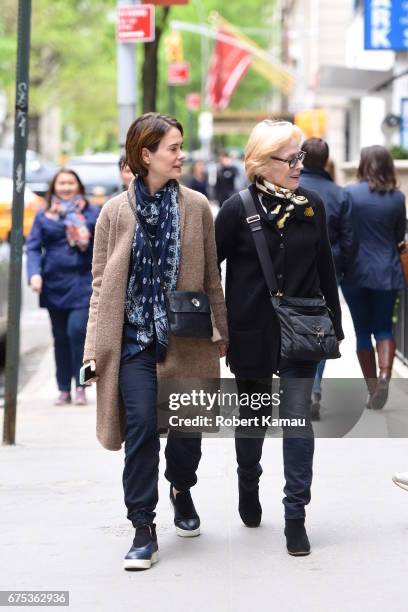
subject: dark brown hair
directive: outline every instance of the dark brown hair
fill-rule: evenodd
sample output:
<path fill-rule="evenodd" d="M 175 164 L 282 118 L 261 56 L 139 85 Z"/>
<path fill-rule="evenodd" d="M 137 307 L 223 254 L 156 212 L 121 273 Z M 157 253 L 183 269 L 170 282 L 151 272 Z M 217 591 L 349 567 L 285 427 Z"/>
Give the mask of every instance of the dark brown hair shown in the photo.
<path fill-rule="evenodd" d="M 62 174 L 71 174 L 76 180 L 78 184 L 78 190 L 81 195 L 85 197 L 85 187 L 78 175 L 75 171 L 68 168 L 61 168 L 54 176 L 50 183 L 47 193 L 45 197 L 47 205 L 46 209 L 50 208 L 51 204 L 52 198 L 55 194 L 55 184 L 58 177 Z"/>
<path fill-rule="evenodd" d="M 324 169 L 328 160 L 329 156 L 329 148 L 327 143 L 323 139 L 314 137 L 306 140 L 302 143 L 302 150 L 306 152 L 306 155 L 303 164 L 305 168 Z"/>
<path fill-rule="evenodd" d="M 127 133 L 125 161 L 134 175 L 147 176 L 148 170 L 143 161 L 142 154 L 143 148 L 147 148 L 152 153 L 156 152 L 162 139 L 167 132 L 173 127 L 177 128 L 183 136 L 183 129 L 181 124 L 175 118 L 157 113 L 146 113 L 135 120 L 131 125 Z"/>
<path fill-rule="evenodd" d="M 326 173 L 327 172 L 328 173 L 333 181 L 336 182 L 336 168 L 333 159 L 329 158 L 328 159 L 325 166 Z"/>
<path fill-rule="evenodd" d="M 357 173 L 357 178 L 362 181 L 366 180 L 371 191 L 376 191 L 384 193 L 394 191 L 397 187 L 397 183 L 394 164 L 392 157 L 385 147 L 378 145 L 371 146 L 362 148 L 360 156 L 360 161 Z"/>

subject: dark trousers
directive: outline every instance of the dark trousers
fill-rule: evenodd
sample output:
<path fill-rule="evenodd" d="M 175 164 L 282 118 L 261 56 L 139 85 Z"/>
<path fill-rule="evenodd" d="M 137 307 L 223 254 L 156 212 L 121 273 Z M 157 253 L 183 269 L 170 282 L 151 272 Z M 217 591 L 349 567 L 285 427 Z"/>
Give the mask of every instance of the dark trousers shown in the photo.
<path fill-rule="evenodd" d="M 280 384 L 280 396 L 279 417 L 287 419 L 305 419 L 307 426 L 298 428 L 283 427 L 283 455 L 285 483 L 284 491 L 285 495 L 283 501 L 286 519 L 295 519 L 305 517 L 304 507 L 310 502 L 313 471 L 314 437 L 312 425 L 310 419 L 310 396 L 317 365 L 315 362 L 296 362 L 282 361 L 279 368 Z M 262 471 L 260 462 L 266 429 L 261 427 L 248 431 L 244 427 L 236 428 L 235 435 L 236 453 L 240 486 L 247 490 L 252 490 L 257 487 Z M 251 394 L 256 393 L 271 393 L 271 381 L 237 379 L 238 392 Z"/>
<path fill-rule="evenodd" d="M 125 462 L 123 474 L 124 495 L 128 518 L 135 527 L 147 523 L 151 524 L 155 517 L 155 509 L 158 499 L 158 474 L 160 442 L 157 421 L 157 390 L 156 355 L 154 346 L 150 346 L 131 360 L 120 363 L 119 386 L 126 413 L 125 448 Z M 165 452 L 166 462 L 165 478 L 179 491 L 184 491 L 195 485 L 197 481 L 196 473 L 201 457 L 201 436 L 194 437 L 169 430 Z"/>
<path fill-rule="evenodd" d="M 70 391 L 73 376 L 76 382 L 76 387 L 80 386 L 79 375 L 79 371 L 82 366 L 87 322 L 88 318 L 88 308 L 82 308 L 80 309 L 65 309 L 57 310 L 49 309 L 50 316 L 54 341 L 54 347 L 56 367 L 56 375 L 58 387 L 60 391 Z"/>
<path fill-rule="evenodd" d="M 379 290 L 357 287 L 345 284 L 341 287 L 352 317 L 356 335 L 357 345 L 357 350 L 368 349 L 372 349 L 372 334 L 377 341 L 386 340 L 393 338 L 392 320 L 394 308 L 398 293 L 398 290 Z"/>

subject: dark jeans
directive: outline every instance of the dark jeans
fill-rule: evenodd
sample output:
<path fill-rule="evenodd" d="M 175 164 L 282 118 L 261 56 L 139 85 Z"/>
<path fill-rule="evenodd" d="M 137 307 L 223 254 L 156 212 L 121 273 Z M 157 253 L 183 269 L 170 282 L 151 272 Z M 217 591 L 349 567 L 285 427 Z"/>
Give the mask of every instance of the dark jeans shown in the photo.
<path fill-rule="evenodd" d="M 296 362 L 282 361 L 280 365 L 280 401 L 279 414 L 280 418 L 293 419 L 306 419 L 306 426 L 298 428 L 283 427 L 283 451 L 284 473 L 286 483 L 284 489 L 285 496 L 283 500 L 286 519 L 295 519 L 305 517 L 304 507 L 310 502 L 313 471 L 314 437 L 312 425 L 310 419 L 310 396 L 317 365 L 315 362 Z M 240 486 L 247 490 L 252 490 L 256 488 L 262 472 L 260 461 L 266 428 L 259 427 L 256 431 L 245 432 L 245 428 L 237 428 L 235 434 L 235 442 Z M 237 379 L 238 393 L 271 393 L 271 381 L 259 380 L 243 380 Z"/>
<path fill-rule="evenodd" d="M 395 302 L 398 294 L 398 290 L 377 290 L 357 287 L 349 285 L 342 285 L 342 291 L 350 311 L 352 317 L 356 335 L 357 343 L 357 350 L 368 349 L 372 348 L 372 342 L 371 337 L 373 334 L 377 341 L 390 339 L 393 337 L 392 326 L 392 320 Z"/>
<path fill-rule="evenodd" d="M 128 518 L 135 527 L 144 524 L 153 522 L 155 517 L 155 509 L 158 499 L 158 473 L 160 443 L 157 422 L 157 384 L 155 347 L 152 345 L 131 360 L 120 363 L 119 386 L 126 413 L 125 452 L 125 462 L 123 474 L 124 495 Z M 201 436 L 190 436 L 169 430 L 165 452 L 166 462 L 165 478 L 179 491 L 184 491 L 195 485 L 197 481 L 196 473 L 201 457 Z"/>
<path fill-rule="evenodd" d="M 321 394 L 322 392 L 322 379 L 326 363 L 326 360 L 323 360 L 318 363 L 312 391 L 315 393 Z"/>
<path fill-rule="evenodd" d="M 56 366 L 56 375 L 58 387 L 60 391 L 70 391 L 73 376 L 76 382 L 76 387 L 80 386 L 79 375 L 79 371 L 82 366 L 87 323 L 88 317 L 88 308 L 82 308 L 80 309 L 74 309 L 48 310 L 50 316 L 54 341 L 54 347 Z"/>

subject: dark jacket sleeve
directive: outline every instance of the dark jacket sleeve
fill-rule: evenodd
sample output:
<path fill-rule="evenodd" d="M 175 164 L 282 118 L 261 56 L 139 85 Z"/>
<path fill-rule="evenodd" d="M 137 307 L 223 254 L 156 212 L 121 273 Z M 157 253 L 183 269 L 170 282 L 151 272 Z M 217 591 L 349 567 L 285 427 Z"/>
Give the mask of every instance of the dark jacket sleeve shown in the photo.
<path fill-rule="evenodd" d="M 236 229 L 239 223 L 239 201 L 236 199 L 240 196 L 234 196 L 223 204 L 215 220 L 215 234 L 217 250 L 218 263 L 219 265 L 230 255 L 234 248 L 236 232 Z"/>
<path fill-rule="evenodd" d="M 210 303 L 215 322 L 215 325 L 219 332 L 220 336 L 217 340 L 213 337 L 213 341 L 228 342 L 228 328 L 224 295 L 220 280 L 219 270 L 217 268 L 217 258 L 215 241 L 213 216 L 208 202 L 205 202 L 203 210 L 204 242 L 205 258 L 205 269 L 204 288 L 209 298 Z"/>
<path fill-rule="evenodd" d="M 317 221 L 319 225 L 320 241 L 317 264 L 318 272 L 320 280 L 320 287 L 327 304 L 333 315 L 333 323 L 337 339 L 341 341 L 344 337 L 341 320 L 341 310 L 333 258 L 328 234 L 325 210 L 324 205 L 320 198 L 315 198 L 317 217 Z"/>
<path fill-rule="evenodd" d="M 27 278 L 29 283 L 32 276 L 37 274 L 42 275 L 41 265 L 42 253 L 42 225 L 39 217 L 39 213 L 36 214 L 32 227 L 26 242 L 27 264 Z"/>
<path fill-rule="evenodd" d="M 344 199 L 342 202 L 340 219 L 339 220 L 339 247 L 338 260 L 340 264 L 340 271 L 341 277 L 346 274 L 352 265 L 358 251 L 358 242 L 353 227 L 351 214 L 352 204 L 350 195 L 346 192 L 344 192 Z"/>
<path fill-rule="evenodd" d="M 399 213 L 396 226 L 396 242 L 397 244 L 404 240 L 405 236 L 407 223 L 406 214 L 407 214 L 406 209 L 405 196 L 401 192 L 401 204 Z"/>
<path fill-rule="evenodd" d="M 91 239 L 89 244 L 87 250 L 92 252 L 93 248 L 93 244 L 95 232 L 95 226 L 101 210 L 101 206 L 88 205 L 87 212 L 85 217 L 86 221 L 86 225 L 91 235 Z"/>

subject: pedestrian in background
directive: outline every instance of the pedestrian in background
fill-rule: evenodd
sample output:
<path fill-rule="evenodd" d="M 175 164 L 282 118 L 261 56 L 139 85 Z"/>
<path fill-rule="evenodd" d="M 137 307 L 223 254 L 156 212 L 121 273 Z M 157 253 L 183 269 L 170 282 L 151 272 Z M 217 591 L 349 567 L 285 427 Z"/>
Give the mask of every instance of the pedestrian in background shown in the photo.
<path fill-rule="evenodd" d="M 307 555 L 311 550 L 305 527 L 305 506 L 310 502 L 313 466 L 314 436 L 310 418 L 310 398 L 317 365 L 315 361 L 291 361 L 280 358 L 280 328 L 273 311 L 269 293 L 245 210 L 238 193 L 224 203 L 215 221 L 219 264 L 226 259 L 226 298 L 230 341 L 227 358 L 240 394 L 271 393 L 272 373 L 279 373 L 281 394 L 280 416 L 291 419 L 306 419 L 302 434 L 284 425 L 283 435 L 285 531 L 288 553 L 294 555 Z M 302 133 L 298 127 L 290 123 L 265 120 L 255 126 L 246 147 L 245 166 L 250 185 L 249 189 L 259 216 L 281 295 L 292 297 L 315 297 L 323 294 L 333 314 L 336 338 L 342 340 L 341 312 L 331 249 L 328 238 L 325 210 L 322 200 L 314 193 L 298 187 L 305 154 L 301 149 Z M 260 462 L 266 427 L 260 427 L 251 435 L 246 435 L 237 427 L 235 434 L 236 455 L 238 467 L 239 512 L 244 524 L 256 528 L 261 522 L 262 509 L 259 499 L 259 479 L 262 473 Z"/>
<path fill-rule="evenodd" d="M 89 204 L 86 199 L 84 186 L 75 172 L 68 169 L 61 169 L 53 178 L 46 197 L 46 209 L 37 213 L 26 244 L 27 256 L 27 272 L 29 284 L 34 291 L 40 294 L 40 307 L 48 308 L 53 332 L 56 367 L 56 375 L 59 392 L 55 405 L 67 404 L 71 402 L 71 384 L 74 377 L 76 386 L 75 403 L 81 405 L 86 403 L 85 388 L 80 384 L 79 371 L 82 363 L 92 279 L 91 269 L 94 229 L 100 208 Z"/>
<path fill-rule="evenodd" d="M 376 145 L 362 148 L 357 175 L 358 181 L 346 188 L 352 203 L 352 217 L 354 230 L 359 247 L 355 263 L 348 271 L 342 283 L 342 290 L 350 310 L 355 330 L 357 342 L 357 354 L 368 391 L 367 408 L 382 409 L 387 400 L 391 374 L 396 345 L 393 335 L 392 318 L 398 291 L 404 288 L 405 283 L 397 245 L 404 240 L 406 228 L 406 210 L 404 194 L 398 190 L 394 164 L 391 156 L 385 147 Z M 372 335 L 375 339 L 378 359 L 378 376 L 374 348 L 372 342 Z"/>
<path fill-rule="evenodd" d="M 226 151 L 222 151 L 219 157 L 219 161 L 215 186 L 215 196 L 218 201 L 220 207 L 230 197 L 237 192 L 236 185 L 235 183 L 238 175 L 238 171 Z"/>
<path fill-rule="evenodd" d="M 133 174 L 130 169 L 127 163 L 126 164 L 126 159 L 124 155 L 123 154 L 120 158 L 118 163 L 119 167 L 120 175 L 122 183 L 122 190 L 127 190 L 129 187 L 130 183 L 133 178 Z"/>
<path fill-rule="evenodd" d="M 124 496 L 129 518 L 136 530 L 133 544 L 124 560 L 124 569 L 148 569 L 159 556 L 154 520 L 158 495 L 159 437 L 157 415 L 157 369 L 161 378 L 177 378 L 218 379 L 220 374 L 219 357 L 224 355 L 227 329 L 224 299 L 217 263 L 212 213 L 207 198 L 179 184 L 184 159 L 182 126 L 176 119 L 156 113 L 147 113 L 136 120 L 129 128 L 126 143 L 126 162 L 135 176 L 127 191 L 105 204 L 97 223 L 93 264 L 93 288 L 84 357 L 99 378 L 97 385 L 97 435 L 104 448 L 117 451 L 125 441 L 125 462 L 123 476 Z M 178 535 L 188 537 L 200 535 L 200 522 L 189 489 L 197 483 L 196 473 L 201 456 L 201 436 L 183 436 L 171 429 L 167 438 L 165 475 L 170 483 L 170 499 L 174 509 L 174 521 Z M 214 338 L 186 338 L 170 335 L 164 294 L 160 277 L 166 278 L 166 290 L 203 291 L 208 295 L 214 320 Z M 151 253 L 154 252 L 161 274 L 156 269 Z M 145 240 L 145 234 L 150 239 L 152 252 Z"/>
<path fill-rule="evenodd" d="M 240 154 L 238 150 L 232 150 L 230 155 L 231 163 L 237 171 L 234 182 L 235 192 L 245 189 L 248 185 L 248 180 L 245 172 L 244 159 L 244 154 Z"/>
<path fill-rule="evenodd" d="M 352 264 L 356 254 L 357 245 L 354 236 L 351 215 L 351 202 L 348 193 L 342 188 L 336 184 L 326 169 L 329 159 L 329 146 L 322 138 L 309 138 L 301 145 L 306 154 L 300 180 L 300 186 L 319 195 L 323 202 L 325 207 L 329 238 L 336 272 L 337 281 L 339 284 Z M 322 360 L 318 365 L 312 392 L 311 416 L 312 420 L 318 420 L 320 416 L 320 404 L 322 393 L 322 379 L 326 361 Z"/>
<path fill-rule="evenodd" d="M 206 170 L 205 165 L 203 160 L 198 160 L 193 163 L 191 170 L 191 177 L 189 183 L 190 188 L 201 193 L 208 198 L 208 179 Z"/>

